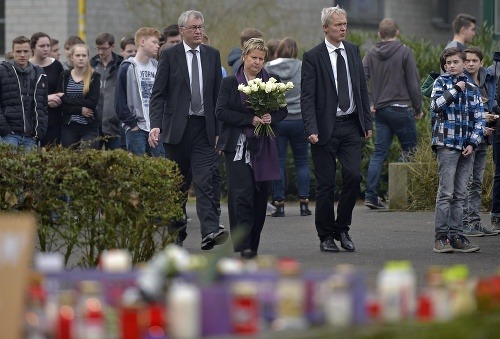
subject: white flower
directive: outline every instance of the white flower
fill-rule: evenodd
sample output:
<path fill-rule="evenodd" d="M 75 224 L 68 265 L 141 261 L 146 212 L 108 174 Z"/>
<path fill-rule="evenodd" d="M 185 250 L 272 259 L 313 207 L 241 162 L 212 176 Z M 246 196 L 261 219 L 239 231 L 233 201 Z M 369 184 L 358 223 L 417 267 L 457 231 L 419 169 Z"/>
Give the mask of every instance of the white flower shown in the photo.
<path fill-rule="evenodd" d="M 243 90 L 246 86 L 243 84 L 239 84 L 238 87 L 238 91 L 243 91 Z"/>
<path fill-rule="evenodd" d="M 247 84 L 248 86 L 252 86 L 255 82 L 255 79 L 251 80 L 249 80 Z"/>
<path fill-rule="evenodd" d="M 254 92 L 258 92 L 259 88 L 259 85 L 254 83 L 254 84 L 251 85 L 250 88 L 251 86 L 251 91 Z"/>
<path fill-rule="evenodd" d="M 271 77 L 268 82 L 271 83 L 275 83 L 278 81 L 273 77 Z"/>
<path fill-rule="evenodd" d="M 273 83 L 267 82 L 269 83 L 266 83 L 265 88 L 265 92 L 267 93 L 271 93 L 269 92 L 273 91 L 273 87 L 275 87 Z"/>
<path fill-rule="evenodd" d="M 286 86 L 287 90 L 294 88 L 294 84 L 293 83 L 289 81 L 289 82 L 286 83 Z"/>
<path fill-rule="evenodd" d="M 265 90 L 266 88 L 266 83 L 265 82 L 261 82 L 260 84 L 259 82 L 259 86 L 261 90 Z"/>
<path fill-rule="evenodd" d="M 250 86 L 245 86 L 242 90 L 242 92 L 246 94 L 246 95 L 250 95 L 248 94 L 252 93 L 252 90 Z"/>
<path fill-rule="evenodd" d="M 257 78 L 253 79 L 253 82 L 257 84 L 258 84 L 262 83 L 262 79 L 260 78 Z"/>

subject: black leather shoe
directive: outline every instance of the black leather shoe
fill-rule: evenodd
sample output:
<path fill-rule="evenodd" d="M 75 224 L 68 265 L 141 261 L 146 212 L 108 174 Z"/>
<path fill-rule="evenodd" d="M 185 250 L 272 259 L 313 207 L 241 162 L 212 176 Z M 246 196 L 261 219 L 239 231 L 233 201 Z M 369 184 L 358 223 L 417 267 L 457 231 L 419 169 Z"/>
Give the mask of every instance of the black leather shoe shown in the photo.
<path fill-rule="evenodd" d="M 183 247 L 183 241 L 180 236 L 177 236 L 174 242 L 174 244 L 178 246 Z"/>
<path fill-rule="evenodd" d="M 229 236 L 229 232 L 224 228 L 219 228 L 219 232 L 212 232 L 207 235 L 202 239 L 201 248 L 203 250 L 208 250 L 212 249 L 216 245 L 220 245 L 226 242 Z"/>
<path fill-rule="evenodd" d="M 336 234 L 334 238 L 339 241 L 340 241 L 341 245 L 341 247 L 347 251 L 351 251 L 349 252 L 355 251 L 355 247 L 348 233 L 349 232 L 342 232 L 338 235 L 337 236 Z"/>
<path fill-rule="evenodd" d="M 330 252 L 339 252 L 339 249 L 335 243 L 333 239 L 326 239 L 320 243 L 320 249 L 321 251 Z"/>
<path fill-rule="evenodd" d="M 242 259 L 253 259 L 257 256 L 257 252 L 254 251 L 250 249 L 247 249 L 240 252 L 240 254 Z"/>

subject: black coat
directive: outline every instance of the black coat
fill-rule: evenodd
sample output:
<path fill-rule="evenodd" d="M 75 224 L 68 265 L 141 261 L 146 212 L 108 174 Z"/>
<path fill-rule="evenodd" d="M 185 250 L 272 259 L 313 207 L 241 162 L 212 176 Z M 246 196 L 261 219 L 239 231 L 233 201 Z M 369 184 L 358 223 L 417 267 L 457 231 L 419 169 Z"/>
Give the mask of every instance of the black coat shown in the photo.
<path fill-rule="evenodd" d="M 161 128 L 162 142 L 173 144 L 180 143 L 187 123 L 191 99 L 190 79 L 188 69 L 184 44 L 180 43 L 163 51 L 159 62 L 154 85 L 152 91 L 150 105 L 150 128 Z M 222 77 L 220 54 L 218 50 L 206 45 L 200 45 L 201 69 L 203 77 L 203 99 L 208 141 L 211 145 L 215 145 L 216 136 L 220 134 L 215 115 L 215 107 Z"/>
<path fill-rule="evenodd" d="M 253 112 L 244 112 L 237 80 L 235 76 L 231 75 L 222 80 L 221 86 L 216 108 L 216 115 L 218 120 L 222 122 L 221 133 L 217 145 L 218 150 L 230 152 L 235 152 L 239 136 L 246 127 L 253 128 L 252 122 L 255 115 Z M 283 107 L 276 111 L 270 111 L 272 126 L 275 131 L 275 124 L 285 119 L 287 115 L 287 108 Z M 273 76 L 275 78 L 279 81 L 279 77 Z"/>
<path fill-rule="evenodd" d="M 318 145 L 323 145 L 329 140 L 332 134 L 335 122 L 335 116 L 338 104 L 337 92 L 333 70 L 327 48 L 325 42 L 323 42 L 304 54 L 302 63 L 301 86 L 301 105 L 302 117 L 304 121 L 305 132 L 306 138 L 313 134 L 317 134 L 319 139 Z M 367 130 L 372 130 L 372 119 L 370 111 L 366 81 L 358 46 L 347 41 L 343 41 L 347 57 L 352 86 L 353 93 L 357 111 L 360 135 L 364 137 Z"/>
<path fill-rule="evenodd" d="M 4 136 L 13 133 L 32 136 L 38 140 L 42 139 L 46 133 L 48 120 L 47 110 L 48 94 L 48 89 L 46 76 L 42 68 L 32 64 L 34 76 L 30 75 L 16 74 L 16 70 L 14 66 L 11 62 L 2 62 L 0 65 L 0 136 Z M 25 107 L 24 103 L 20 94 L 22 91 L 19 81 L 24 76 L 34 79 L 35 83 L 33 85 L 34 91 L 31 107 Z"/>
<path fill-rule="evenodd" d="M 98 123 L 96 115 L 96 108 L 98 104 L 100 92 L 100 74 L 96 72 L 93 72 L 89 88 L 89 92 L 85 95 L 83 99 L 72 98 L 66 95 L 67 87 L 69 79 L 72 70 L 66 70 L 61 73 L 58 85 L 58 92 L 66 93 L 61 98 L 62 103 L 61 108 L 63 117 L 61 122 L 64 124 L 69 124 L 72 115 L 82 115 L 82 108 L 85 107 L 93 110 L 95 115 L 91 118 L 85 117 L 85 118 L 89 124 Z"/>

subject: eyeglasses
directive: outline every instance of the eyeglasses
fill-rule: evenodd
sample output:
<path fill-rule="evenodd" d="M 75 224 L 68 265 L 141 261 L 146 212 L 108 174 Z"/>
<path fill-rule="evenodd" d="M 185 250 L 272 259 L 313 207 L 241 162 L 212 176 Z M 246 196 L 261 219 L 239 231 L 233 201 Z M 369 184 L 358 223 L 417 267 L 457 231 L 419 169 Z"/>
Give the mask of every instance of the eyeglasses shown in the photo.
<path fill-rule="evenodd" d="M 105 52 L 109 50 L 109 49 L 113 47 L 113 44 L 112 46 L 106 47 L 97 47 L 95 48 L 99 51 Z"/>
<path fill-rule="evenodd" d="M 196 26 L 194 25 L 192 26 L 183 26 L 184 29 L 188 29 L 189 30 L 194 31 L 198 30 L 203 31 L 205 30 L 205 26 L 203 25 Z"/>

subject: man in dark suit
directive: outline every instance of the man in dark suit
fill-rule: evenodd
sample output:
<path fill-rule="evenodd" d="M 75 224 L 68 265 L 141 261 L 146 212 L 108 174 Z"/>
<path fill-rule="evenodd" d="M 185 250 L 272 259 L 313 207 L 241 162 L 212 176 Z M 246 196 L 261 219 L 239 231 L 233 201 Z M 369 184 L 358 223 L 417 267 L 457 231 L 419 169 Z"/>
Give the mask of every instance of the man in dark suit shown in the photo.
<path fill-rule="evenodd" d="M 219 128 L 215 116 L 215 108 L 222 76 L 220 71 L 221 67 L 220 54 L 218 50 L 202 44 L 204 21 L 202 13 L 191 10 L 181 14 L 178 21 L 183 42 L 163 51 L 159 63 L 155 81 L 152 91 L 150 111 L 151 127 L 149 138 L 150 145 L 154 147 L 163 142 L 167 158 L 177 163 L 184 178 L 183 191 L 186 196 L 192 179 L 195 188 L 197 213 L 201 224 L 202 241 L 201 248 L 207 250 L 225 242 L 228 237 L 228 232 L 219 226 L 219 217 L 217 211 L 217 203 L 214 198 L 212 180 L 216 139 L 219 133 Z M 186 236 L 186 219 L 175 222 L 171 231 L 178 231 L 177 244 L 181 245 Z"/>
<path fill-rule="evenodd" d="M 372 119 L 370 115 L 368 93 L 358 46 L 346 41 L 347 12 L 338 6 L 323 9 L 321 15 L 322 25 L 326 40 L 304 54 L 302 66 L 301 107 L 307 140 L 312 144 L 311 151 L 317 183 L 316 197 L 315 223 L 320 242 L 320 251 L 339 252 L 334 240 L 340 240 L 341 247 L 348 251 L 354 251 L 355 247 L 349 235 L 353 209 L 357 200 L 361 178 L 361 139 L 372 137 Z M 337 211 L 337 218 L 335 218 L 334 203 L 336 163 L 337 158 L 341 163 L 343 181 Z"/>

